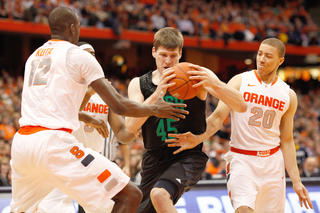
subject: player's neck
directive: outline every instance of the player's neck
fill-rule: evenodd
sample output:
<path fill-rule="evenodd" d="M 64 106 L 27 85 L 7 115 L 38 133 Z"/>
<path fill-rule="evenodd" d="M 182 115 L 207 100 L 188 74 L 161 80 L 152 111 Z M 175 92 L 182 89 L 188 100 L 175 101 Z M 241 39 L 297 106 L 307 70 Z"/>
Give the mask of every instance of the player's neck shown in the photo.
<path fill-rule="evenodd" d="M 51 35 L 51 39 L 54 40 L 60 40 L 67 41 L 71 43 L 70 39 L 67 37 L 63 35 Z"/>
<path fill-rule="evenodd" d="M 161 73 L 158 69 L 154 71 L 153 70 L 152 77 L 152 82 L 156 85 L 158 85 L 160 81 L 162 73 L 161 75 Z"/>
<path fill-rule="evenodd" d="M 277 76 L 276 72 L 272 72 L 264 75 L 263 74 L 258 72 L 258 74 L 257 72 L 258 76 L 262 82 L 266 84 L 270 84 L 274 82 L 277 78 Z"/>
<path fill-rule="evenodd" d="M 269 78 L 261 79 L 263 83 L 264 82 L 266 84 L 270 84 L 274 82 L 276 80 L 277 76 L 278 75 L 273 75 L 275 76 L 269 76 Z"/>

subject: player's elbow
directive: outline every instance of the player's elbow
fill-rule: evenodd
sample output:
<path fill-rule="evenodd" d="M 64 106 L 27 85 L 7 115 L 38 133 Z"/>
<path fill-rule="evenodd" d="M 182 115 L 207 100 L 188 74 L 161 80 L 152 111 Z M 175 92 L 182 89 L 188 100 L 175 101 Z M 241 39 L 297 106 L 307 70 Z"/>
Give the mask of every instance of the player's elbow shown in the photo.
<path fill-rule="evenodd" d="M 125 125 L 127 129 L 130 133 L 134 133 L 137 131 L 137 127 L 138 126 L 134 125 L 134 122 L 128 121 L 127 122 L 127 117 L 126 120 Z M 129 121 L 129 118 L 128 119 Z"/>
<path fill-rule="evenodd" d="M 131 135 L 128 134 L 120 140 L 119 141 L 120 143 L 126 145 L 126 144 L 130 144 L 135 138 L 135 135 L 132 133 L 129 134 Z"/>

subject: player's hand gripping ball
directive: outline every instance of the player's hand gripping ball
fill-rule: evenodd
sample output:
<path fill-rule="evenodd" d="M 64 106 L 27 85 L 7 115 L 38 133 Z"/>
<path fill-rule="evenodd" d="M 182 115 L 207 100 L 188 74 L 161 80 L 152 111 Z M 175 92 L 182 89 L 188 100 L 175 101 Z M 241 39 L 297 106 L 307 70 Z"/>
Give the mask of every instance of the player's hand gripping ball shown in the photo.
<path fill-rule="evenodd" d="M 202 87 L 203 86 L 201 86 L 194 88 L 191 86 L 199 82 L 198 81 L 189 79 L 189 75 L 186 73 L 189 71 L 196 70 L 196 69 L 189 67 L 189 63 L 185 62 L 181 62 L 183 63 L 179 63 L 172 67 L 175 71 L 176 77 L 167 82 L 169 83 L 173 82 L 177 82 L 176 83 L 175 85 L 168 88 L 168 92 L 174 97 L 178 99 L 181 99 L 186 100 L 191 99 L 197 95 L 198 95 Z"/>

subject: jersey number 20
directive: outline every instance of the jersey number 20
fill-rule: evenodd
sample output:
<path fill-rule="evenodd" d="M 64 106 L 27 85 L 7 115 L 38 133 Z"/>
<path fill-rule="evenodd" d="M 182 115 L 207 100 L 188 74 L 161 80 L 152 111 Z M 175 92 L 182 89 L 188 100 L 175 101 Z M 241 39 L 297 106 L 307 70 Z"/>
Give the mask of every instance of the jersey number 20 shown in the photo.
<path fill-rule="evenodd" d="M 277 112 L 270 110 L 266 110 L 264 113 L 263 110 L 261 108 L 255 107 L 251 109 L 251 113 L 255 114 L 249 118 L 249 124 L 255 126 L 260 127 L 262 122 L 262 125 L 262 126 L 267 129 L 269 129 L 272 127 L 276 113 Z M 262 121 L 263 122 L 257 120 L 260 118 L 262 117 Z"/>

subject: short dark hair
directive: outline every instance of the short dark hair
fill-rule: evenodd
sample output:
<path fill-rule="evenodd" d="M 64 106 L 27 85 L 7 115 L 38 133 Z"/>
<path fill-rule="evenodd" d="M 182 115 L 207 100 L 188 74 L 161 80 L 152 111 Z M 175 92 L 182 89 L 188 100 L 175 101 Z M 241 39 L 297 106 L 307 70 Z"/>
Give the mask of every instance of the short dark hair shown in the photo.
<path fill-rule="evenodd" d="M 76 13 L 71 9 L 67 7 L 61 6 L 60 6 L 51 11 L 51 12 L 49 15 L 48 20 L 51 33 L 52 34 L 58 34 L 64 32 L 67 28 L 71 26 L 71 24 L 76 24 L 77 20 L 78 20 L 77 17 Z"/>
<path fill-rule="evenodd" d="M 279 39 L 275 38 L 270 38 L 263 40 L 261 44 L 266 44 L 276 48 L 278 51 L 279 57 L 281 58 L 285 56 L 285 46 Z"/>
<path fill-rule="evenodd" d="M 161 46 L 168 49 L 174 49 L 179 48 L 179 50 L 182 50 L 183 46 L 183 42 L 184 42 L 182 34 L 176 29 L 172 27 L 165 27 L 156 32 L 154 36 L 154 47 L 156 51 L 157 51 L 160 46 Z"/>

